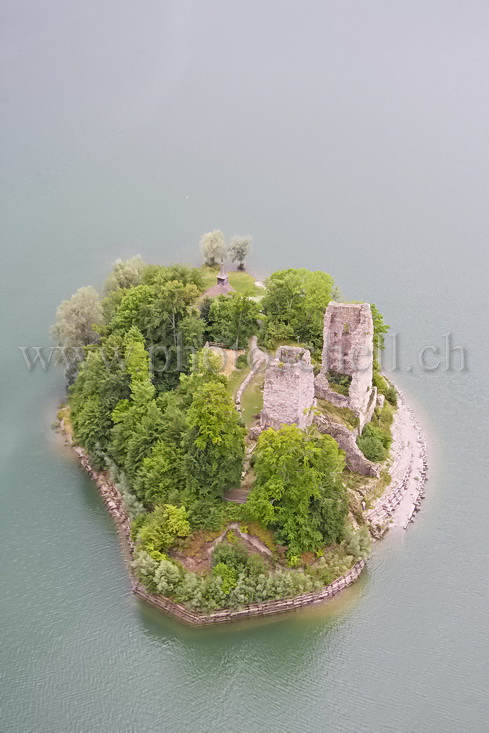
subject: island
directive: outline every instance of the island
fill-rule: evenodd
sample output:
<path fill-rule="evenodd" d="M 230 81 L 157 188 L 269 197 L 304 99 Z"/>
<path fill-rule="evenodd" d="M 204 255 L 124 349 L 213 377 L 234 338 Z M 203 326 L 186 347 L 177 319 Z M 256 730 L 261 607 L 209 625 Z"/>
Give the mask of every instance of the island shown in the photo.
<path fill-rule="evenodd" d="M 400 522 L 405 528 L 420 505 L 427 473 L 426 443 L 416 418 L 400 391 L 381 372 L 379 358 L 388 328 L 375 304 L 344 302 L 330 274 L 300 268 L 274 272 L 262 284 L 244 270 L 251 237 L 235 237 L 227 249 L 221 231 L 206 233 L 201 242 L 206 262 L 203 267 L 147 265 L 138 257 L 115 263 L 101 296 L 91 287 L 83 287 L 59 306 L 52 333 L 57 342 L 56 359 L 65 369 L 69 397 L 58 413 L 61 432 L 97 485 L 119 529 L 136 597 L 192 625 L 203 625 L 283 612 L 333 597 L 359 576 L 371 551 L 371 541 L 382 537 L 393 521 L 393 512 L 402 508 Z M 226 271 L 224 257 L 238 262 L 238 270 Z"/>

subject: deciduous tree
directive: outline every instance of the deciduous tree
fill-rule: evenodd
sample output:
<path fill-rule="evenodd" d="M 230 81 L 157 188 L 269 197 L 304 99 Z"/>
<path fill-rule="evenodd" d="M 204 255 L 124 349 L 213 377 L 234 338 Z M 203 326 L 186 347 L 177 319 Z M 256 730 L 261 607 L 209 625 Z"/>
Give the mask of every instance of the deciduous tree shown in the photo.
<path fill-rule="evenodd" d="M 205 264 L 209 266 L 215 266 L 219 260 L 225 257 L 226 251 L 223 232 L 219 230 L 214 230 L 203 235 L 200 241 L 200 246 L 205 260 Z"/>
<path fill-rule="evenodd" d="M 341 481 L 341 475 L 344 465 L 344 457 L 337 444 L 330 436 L 322 435 L 314 431 L 308 434 L 291 424 L 276 431 L 270 428 L 261 434 L 256 451 L 255 470 L 256 480 L 247 502 L 247 507 L 251 515 L 258 521 L 277 530 L 279 537 L 288 547 L 288 555 L 297 556 L 306 551 L 315 550 L 326 542 L 336 541 L 341 538 L 347 511 L 346 490 Z"/>
<path fill-rule="evenodd" d="M 245 261 L 251 251 L 253 238 L 249 235 L 236 235 L 232 237 L 228 251 L 230 258 L 233 262 L 238 262 L 238 270 L 245 270 Z"/>

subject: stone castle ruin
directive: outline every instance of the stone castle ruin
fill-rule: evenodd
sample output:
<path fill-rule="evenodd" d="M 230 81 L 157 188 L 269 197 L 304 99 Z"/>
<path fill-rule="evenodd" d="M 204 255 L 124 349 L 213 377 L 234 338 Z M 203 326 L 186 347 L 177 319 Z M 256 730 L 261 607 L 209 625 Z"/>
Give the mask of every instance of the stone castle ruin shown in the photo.
<path fill-rule="evenodd" d="M 373 369 L 373 322 L 370 304 L 344 304 L 330 301 L 325 313 L 323 351 L 321 369 L 315 380 L 309 350 L 298 347 L 282 346 L 277 351 L 276 357 L 267 368 L 265 376 L 263 409 L 260 416 L 260 429 L 271 427 L 278 429 L 285 424 L 297 424 L 299 428 L 306 429 L 314 421 L 320 431 L 332 435 L 346 454 L 347 462 L 353 470 L 366 475 L 378 475 L 378 468 L 364 457 L 356 444 L 356 438 L 371 419 L 377 402 L 377 389 L 372 385 Z M 359 427 L 354 432 L 321 414 L 315 414 L 316 398 L 326 400 L 339 407 L 349 408 L 357 416 Z M 334 388 L 341 384 L 341 392 Z"/>
<path fill-rule="evenodd" d="M 260 418 L 260 427 L 265 428 L 271 427 L 278 429 L 284 424 L 297 424 L 299 428 L 304 429 L 311 425 L 312 421 L 311 408 L 315 405 L 314 394 L 314 374 L 309 350 L 298 347 L 281 346 L 277 351 L 276 357 L 267 368 L 265 376 L 263 409 Z"/>
<path fill-rule="evenodd" d="M 377 390 L 372 384 L 373 372 L 373 322 L 370 304 L 347 304 L 330 302 L 326 310 L 324 321 L 322 364 L 321 370 L 315 381 L 315 397 L 325 399 L 339 407 L 346 407 L 352 410 L 358 418 L 361 433 L 365 424 L 370 421 L 376 404 Z M 346 388 L 348 394 L 342 394 L 334 389 L 334 379 L 341 381 Z"/>

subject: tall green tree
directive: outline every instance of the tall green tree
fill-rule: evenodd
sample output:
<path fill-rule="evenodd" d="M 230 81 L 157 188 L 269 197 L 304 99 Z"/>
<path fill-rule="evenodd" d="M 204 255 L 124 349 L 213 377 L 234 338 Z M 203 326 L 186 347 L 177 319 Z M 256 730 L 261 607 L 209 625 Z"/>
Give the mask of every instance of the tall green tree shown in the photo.
<path fill-rule="evenodd" d="M 247 508 L 253 518 L 277 531 L 279 538 L 288 546 L 288 555 L 297 556 L 307 551 L 316 550 L 327 542 L 337 541 L 342 538 L 348 508 L 345 488 L 341 480 L 341 473 L 344 467 L 344 456 L 333 438 L 314 431 L 305 433 L 292 424 L 278 430 L 268 429 L 261 434 L 256 450 L 255 471 L 256 481 L 247 501 Z"/>
<path fill-rule="evenodd" d="M 323 334 L 324 312 L 334 292 L 334 279 L 326 273 L 319 271 L 312 272 L 303 268 L 276 271 L 266 280 L 266 293 L 261 304 L 266 317 L 264 338 L 267 346 L 273 347 L 277 341 L 293 339 L 309 346 L 319 353 L 322 347 Z"/>
<path fill-rule="evenodd" d="M 129 376 L 126 371 L 123 357 L 124 343 L 120 335 L 114 335 L 104 340 L 100 346 L 94 346 L 88 349 L 87 357 L 81 367 L 77 378 L 70 390 L 71 419 L 75 441 L 86 449 L 91 454 L 93 465 L 97 468 L 103 468 L 113 426 L 112 413 L 118 403 L 129 398 L 130 394 L 129 383 Z"/>
<path fill-rule="evenodd" d="M 390 327 L 385 323 L 382 315 L 375 305 L 371 303 L 371 309 L 374 329 L 373 340 L 373 348 L 374 352 L 373 356 L 374 366 L 378 371 L 380 369 L 379 360 L 379 352 L 384 350 L 385 346 L 385 340 L 384 336 L 388 332 Z"/>
<path fill-rule="evenodd" d="M 125 363 L 130 382 L 130 398 L 119 401 L 112 412 L 111 418 L 114 424 L 111 433 L 110 452 L 118 466 L 125 466 L 131 439 L 136 432 L 140 430 L 141 423 L 148 414 L 149 409 L 154 408 L 155 388 L 151 381 L 149 367 L 149 356 L 144 346 L 144 340 L 142 335 L 136 327 L 132 327 L 125 336 Z"/>
<path fill-rule="evenodd" d="M 239 485 L 245 448 L 244 441 L 246 430 L 240 423 L 239 417 L 224 384 L 213 379 L 196 390 L 187 413 L 188 430 L 184 440 L 186 451 L 185 463 L 188 487 L 200 496 L 221 497 L 226 489 Z"/>
<path fill-rule="evenodd" d="M 224 343 L 229 347 L 240 349 L 245 348 L 250 337 L 257 332 L 258 327 L 259 305 L 244 294 L 234 293 L 229 296 L 220 296 L 212 301 L 209 310 L 207 327 L 209 336 L 212 341 Z"/>

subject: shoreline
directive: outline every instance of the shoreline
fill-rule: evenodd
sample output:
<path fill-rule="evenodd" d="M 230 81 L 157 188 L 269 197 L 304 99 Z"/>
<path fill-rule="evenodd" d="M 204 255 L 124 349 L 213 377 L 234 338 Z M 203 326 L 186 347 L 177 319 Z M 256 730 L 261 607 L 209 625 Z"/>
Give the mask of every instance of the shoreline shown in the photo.
<path fill-rule="evenodd" d="M 416 415 L 400 389 L 394 384 L 398 397 L 398 404 L 392 427 L 393 441 L 391 449 L 391 481 L 381 496 L 377 499 L 373 508 L 366 512 L 366 518 L 373 531 L 374 539 L 379 539 L 392 527 L 396 526 L 406 530 L 420 508 L 421 502 L 425 495 L 424 490 L 427 479 L 428 464 L 427 457 L 427 444 L 425 436 L 418 422 Z"/>
<path fill-rule="evenodd" d="M 117 487 L 110 479 L 106 471 L 98 471 L 91 466 L 88 455 L 84 449 L 73 444 L 71 433 L 65 418 L 60 420 L 60 428 L 65 444 L 75 452 L 82 466 L 95 483 L 114 522 L 122 545 L 124 559 L 131 581 L 133 595 L 142 601 L 157 608 L 191 626 L 203 626 L 242 620 L 248 618 L 285 613 L 295 609 L 319 603 L 332 598 L 356 581 L 366 565 L 367 560 L 360 560 L 346 573 L 318 591 L 312 591 L 295 597 L 278 599 L 256 604 L 251 604 L 236 610 L 224 609 L 208 614 L 200 614 L 165 597 L 149 593 L 133 573 L 131 562 L 134 550 L 134 544 L 130 535 L 130 518 L 125 508 L 122 496 Z M 427 477 L 427 453 L 426 440 L 414 412 L 399 389 L 395 386 L 398 396 L 398 404 L 393 423 L 391 481 L 382 495 L 376 502 L 374 508 L 364 513 L 374 540 L 381 539 L 392 526 L 407 527 L 419 510 Z"/>

